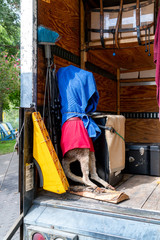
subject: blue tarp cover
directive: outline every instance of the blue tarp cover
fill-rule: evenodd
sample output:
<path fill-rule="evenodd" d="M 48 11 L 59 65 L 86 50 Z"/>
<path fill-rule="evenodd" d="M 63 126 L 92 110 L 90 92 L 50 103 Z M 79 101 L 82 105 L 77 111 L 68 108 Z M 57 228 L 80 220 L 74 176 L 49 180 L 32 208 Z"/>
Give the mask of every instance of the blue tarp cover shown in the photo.
<path fill-rule="evenodd" d="M 87 113 L 95 111 L 98 103 L 99 97 L 94 77 L 92 73 L 76 67 L 71 65 L 70 66 L 64 67 L 59 69 L 57 73 L 58 84 L 59 88 L 60 96 L 61 107 L 62 119 L 62 126 L 66 120 L 72 117 L 80 117 L 82 120 L 86 129 L 87 129 L 89 136 L 90 137 L 94 140 L 100 135 L 101 131 L 91 117 L 87 116 Z"/>

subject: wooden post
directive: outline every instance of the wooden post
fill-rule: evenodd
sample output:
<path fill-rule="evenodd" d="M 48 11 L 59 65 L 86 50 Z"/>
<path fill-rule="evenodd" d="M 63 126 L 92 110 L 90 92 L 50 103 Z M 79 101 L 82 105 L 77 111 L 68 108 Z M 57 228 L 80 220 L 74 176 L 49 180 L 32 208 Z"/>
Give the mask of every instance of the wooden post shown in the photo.
<path fill-rule="evenodd" d="M 85 21 L 85 16 L 84 7 L 83 0 L 80 0 L 80 51 L 81 49 L 80 56 L 81 61 L 80 65 L 82 69 L 85 69 L 86 56 L 85 47 L 85 23 L 84 19 Z"/>
<path fill-rule="evenodd" d="M 119 116 L 120 112 L 120 69 L 117 69 L 117 113 Z"/>

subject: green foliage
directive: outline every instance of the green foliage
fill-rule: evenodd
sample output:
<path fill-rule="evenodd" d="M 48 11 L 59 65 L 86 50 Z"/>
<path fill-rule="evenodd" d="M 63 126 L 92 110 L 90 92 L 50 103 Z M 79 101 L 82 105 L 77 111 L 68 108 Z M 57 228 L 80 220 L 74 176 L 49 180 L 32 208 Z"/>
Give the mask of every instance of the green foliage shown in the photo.
<path fill-rule="evenodd" d="M 4 104 L 3 105 L 3 110 L 5 109 L 9 109 L 9 103 L 12 102 L 15 106 L 19 106 L 20 96 L 20 59 L 16 56 L 14 57 L 13 55 L 9 56 L 10 55 L 6 52 L 2 52 L 0 55 L 0 93 L 1 91 L 0 98 L 0 103 Z"/>
<path fill-rule="evenodd" d="M 19 55 L 20 35 L 20 0 L 0 0 L 0 94 L 0 121 L 2 121 L 2 110 L 9 109 L 10 105 L 10 101 L 14 106 L 19 106 L 20 96 L 20 81 L 19 77 L 20 69 Z"/>
<path fill-rule="evenodd" d="M 20 0 L 0 0 L 0 50 L 2 51 L 6 51 L 9 53 L 7 54 L 13 55 L 17 54 L 20 42 L 20 16 L 19 12 Z"/>

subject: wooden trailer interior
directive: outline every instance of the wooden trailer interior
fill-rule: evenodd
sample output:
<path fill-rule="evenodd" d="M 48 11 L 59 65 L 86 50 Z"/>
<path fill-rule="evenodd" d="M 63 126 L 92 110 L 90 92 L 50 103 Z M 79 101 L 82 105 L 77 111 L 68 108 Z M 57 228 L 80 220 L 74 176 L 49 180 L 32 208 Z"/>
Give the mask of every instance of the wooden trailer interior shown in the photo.
<path fill-rule="evenodd" d="M 93 72 L 96 82 L 100 98 L 97 111 L 113 114 L 124 114 L 126 116 L 125 139 L 126 143 L 149 143 L 151 144 L 160 143 L 160 125 L 158 117 L 158 107 L 156 97 L 155 72 L 155 65 L 153 61 L 153 43 L 154 35 L 151 36 L 151 43 L 150 48 L 151 56 L 148 56 L 148 52 L 145 52 L 144 37 L 142 40 L 142 46 L 138 45 L 137 39 L 127 38 L 123 41 L 120 40 L 118 49 L 105 39 L 106 48 L 102 47 L 100 41 L 94 42 L 85 42 L 85 27 L 86 23 L 85 12 L 86 9 L 99 8 L 99 0 L 61 0 L 57 1 L 51 0 L 47 1 L 43 0 L 38 0 L 38 25 L 43 25 L 59 33 L 60 39 L 53 48 L 54 58 L 54 62 L 57 70 L 61 67 L 67 66 L 71 64 Z M 160 177 L 141 175 L 136 175 L 126 174 L 123 182 L 117 186 L 117 190 L 123 191 L 129 195 L 130 199 L 119 204 L 120 207 L 138 209 L 160 211 L 160 184 L 159 186 Z M 45 75 L 46 67 L 44 55 L 44 50 L 42 46 L 38 46 L 38 71 L 37 94 L 37 103 L 38 107 L 42 107 L 44 94 L 45 82 Z M 100 206 L 100 202 L 73 196 L 68 197 L 68 204 L 75 204 L 93 202 Z M 55 194 L 49 193 L 45 193 L 38 198 L 43 202 L 47 196 L 48 201 L 52 204 L 53 199 L 57 200 Z M 104 1 L 105 8 L 119 5 L 120 1 L 116 0 Z M 103 203 L 101 207 L 111 207 L 113 204 Z M 124 1 L 124 3 L 133 3 L 136 1 Z M 144 112 L 148 117 L 142 117 Z M 62 200 L 64 197 L 57 197 Z M 155 112 L 157 117 L 153 117 Z"/>

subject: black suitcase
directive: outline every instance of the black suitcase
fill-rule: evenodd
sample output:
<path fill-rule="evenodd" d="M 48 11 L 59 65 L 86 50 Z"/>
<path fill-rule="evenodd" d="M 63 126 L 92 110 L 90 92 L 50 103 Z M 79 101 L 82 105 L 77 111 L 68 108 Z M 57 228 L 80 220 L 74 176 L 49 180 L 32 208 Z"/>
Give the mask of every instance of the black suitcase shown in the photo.
<path fill-rule="evenodd" d="M 101 134 L 98 139 L 93 142 L 94 144 L 95 153 L 96 161 L 97 172 L 99 176 L 100 177 L 104 180 L 106 181 L 113 186 L 117 185 L 122 179 L 123 176 L 121 172 L 116 173 L 118 172 L 110 173 L 109 170 L 109 156 L 107 143 L 105 135 L 105 130 L 103 129 L 101 129 Z M 96 118 L 94 118 L 94 121 L 99 125 L 105 126 L 106 124 L 107 118 L 102 115 L 102 117 Z"/>
<path fill-rule="evenodd" d="M 160 176 L 160 145 L 158 144 L 154 144 L 156 145 L 151 145 L 150 148 L 150 175 L 153 176 Z"/>
<path fill-rule="evenodd" d="M 129 143 L 131 144 L 126 144 L 126 164 L 125 171 L 126 173 L 135 174 L 140 174 L 149 175 L 150 173 L 150 146 L 146 144 L 139 144 Z"/>

